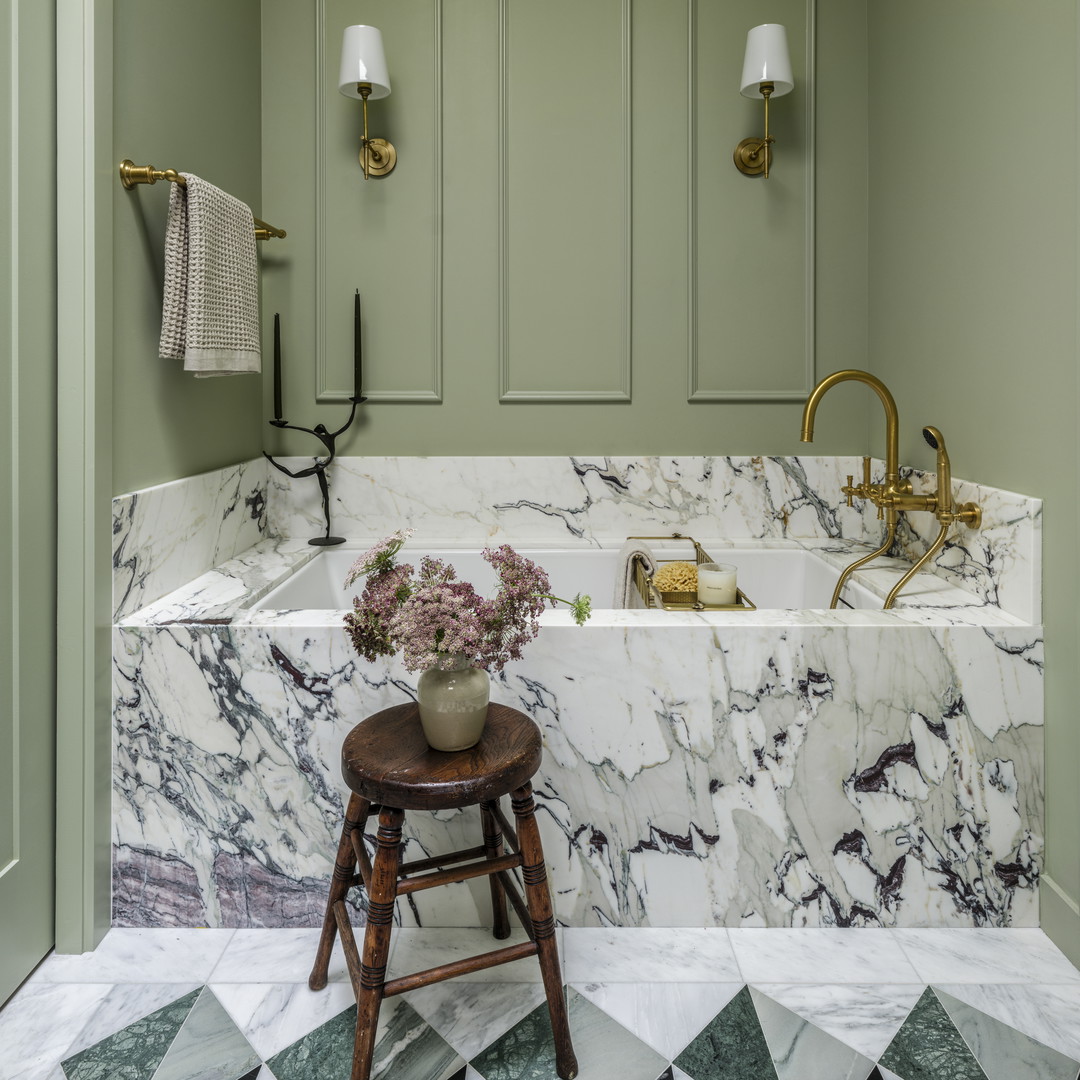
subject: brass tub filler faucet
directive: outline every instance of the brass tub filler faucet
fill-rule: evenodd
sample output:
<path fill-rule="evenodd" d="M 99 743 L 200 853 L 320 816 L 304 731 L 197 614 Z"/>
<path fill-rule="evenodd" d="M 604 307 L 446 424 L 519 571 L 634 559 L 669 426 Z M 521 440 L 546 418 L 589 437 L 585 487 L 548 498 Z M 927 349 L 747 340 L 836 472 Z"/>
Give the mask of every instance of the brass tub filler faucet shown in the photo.
<path fill-rule="evenodd" d="M 876 392 L 886 413 L 886 443 L 885 476 L 881 483 L 871 483 L 870 457 L 863 457 L 863 479 L 857 486 L 850 475 L 841 490 L 851 507 L 854 497 L 869 499 L 877 508 L 878 519 L 885 521 L 885 537 L 880 547 L 846 567 L 839 577 L 829 607 L 835 608 L 848 577 L 857 569 L 889 551 L 895 539 L 899 512 L 922 511 L 933 513 L 940 524 L 939 533 L 924 555 L 908 570 L 887 596 L 882 609 L 891 608 L 902 589 L 942 547 L 953 523 L 960 522 L 973 530 L 980 527 L 982 515 L 980 506 L 970 501 L 955 508 L 951 487 L 951 468 L 943 437 L 938 429 L 929 425 L 923 428 L 923 435 L 929 445 L 937 451 L 937 491 L 931 494 L 913 494 L 910 480 L 900 478 L 898 460 L 899 417 L 894 398 L 881 380 L 866 371 L 848 369 L 831 373 L 816 385 L 805 403 L 802 420 L 801 442 L 813 442 L 814 417 L 822 397 L 836 384 L 846 381 L 860 381 Z"/>

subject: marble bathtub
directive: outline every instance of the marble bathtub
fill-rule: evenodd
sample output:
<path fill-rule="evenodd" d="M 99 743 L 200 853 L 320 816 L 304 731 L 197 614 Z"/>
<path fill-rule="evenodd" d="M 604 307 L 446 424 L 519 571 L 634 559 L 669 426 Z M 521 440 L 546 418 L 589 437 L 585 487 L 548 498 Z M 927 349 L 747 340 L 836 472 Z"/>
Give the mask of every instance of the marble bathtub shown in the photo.
<path fill-rule="evenodd" d="M 1042 628 L 940 574 L 921 575 L 895 611 L 806 609 L 695 613 L 599 610 L 585 627 L 575 627 L 565 612 L 550 611 L 524 659 L 493 679 L 492 698 L 528 712 L 544 731 L 545 760 L 534 784 L 558 919 L 566 925 L 931 926 L 1036 926 L 1042 802 Z M 276 610 L 253 606 L 314 553 L 304 541 L 266 538 L 156 601 L 118 618 L 115 630 L 114 920 L 117 925 L 312 926 L 319 922 L 343 808 L 337 757 L 345 734 L 362 716 L 415 695 L 415 677 L 393 660 L 370 665 L 351 652 L 338 610 Z M 723 545 L 806 552 L 838 569 L 868 547 L 854 536 L 724 535 L 707 529 L 719 513 L 690 529 L 718 559 Z M 478 925 L 489 921 L 483 882 L 420 894 L 398 908 L 405 925 Z M 477 843 L 478 818 L 468 811 L 407 818 L 408 858 Z M 858 576 L 861 588 L 883 597 L 905 565 L 897 559 Z M 614 532 L 573 537 L 583 548 L 610 545 L 642 529 L 630 513 Z M 769 496 L 792 522 L 806 497 L 774 488 Z M 368 536 L 392 531 L 381 518 L 368 525 Z M 494 538 L 517 542 L 513 529 Z"/>

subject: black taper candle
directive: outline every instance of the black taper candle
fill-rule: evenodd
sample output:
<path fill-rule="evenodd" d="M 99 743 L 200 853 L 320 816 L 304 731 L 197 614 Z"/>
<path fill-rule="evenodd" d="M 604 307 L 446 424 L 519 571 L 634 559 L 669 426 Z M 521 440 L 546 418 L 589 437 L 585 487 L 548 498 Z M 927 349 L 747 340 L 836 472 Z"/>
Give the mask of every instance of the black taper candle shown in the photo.
<path fill-rule="evenodd" d="M 274 383 L 273 387 L 274 399 L 274 420 L 282 420 L 281 356 L 280 331 L 280 315 L 275 312 L 274 323 L 274 368 L 273 375 Z"/>
<path fill-rule="evenodd" d="M 353 400 L 359 400 L 362 396 L 362 332 L 361 303 L 358 288 L 355 293 L 354 310 L 354 391 Z"/>

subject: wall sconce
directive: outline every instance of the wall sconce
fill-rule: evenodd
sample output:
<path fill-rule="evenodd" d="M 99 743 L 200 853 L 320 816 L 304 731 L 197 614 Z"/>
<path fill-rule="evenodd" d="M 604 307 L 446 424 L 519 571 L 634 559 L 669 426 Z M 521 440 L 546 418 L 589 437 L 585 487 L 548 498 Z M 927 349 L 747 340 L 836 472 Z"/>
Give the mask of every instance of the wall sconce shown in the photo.
<path fill-rule="evenodd" d="M 762 24 L 748 31 L 740 91 L 744 97 L 764 99 L 764 138 L 749 137 L 739 142 L 733 155 L 735 165 L 743 173 L 750 176 L 762 175 L 768 179 L 773 138 L 769 135 L 769 99 L 789 93 L 794 86 L 785 28 L 782 24 Z"/>
<path fill-rule="evenodd" d="M 363 103 L 363 134 L 359 158 L 366 179 L 372 176 L 384 176 L 394 169 L 396 162 L 396 150 L 392 144 L 382 138 L 368 138 L 367 98 L 380 99 L 389 95 L 391 90 L 381 34 L 377 28 L 364 25 L 347 26 L 343 36 L 339 80 L 339 92 L 346 97 L 359 98 Z"/>

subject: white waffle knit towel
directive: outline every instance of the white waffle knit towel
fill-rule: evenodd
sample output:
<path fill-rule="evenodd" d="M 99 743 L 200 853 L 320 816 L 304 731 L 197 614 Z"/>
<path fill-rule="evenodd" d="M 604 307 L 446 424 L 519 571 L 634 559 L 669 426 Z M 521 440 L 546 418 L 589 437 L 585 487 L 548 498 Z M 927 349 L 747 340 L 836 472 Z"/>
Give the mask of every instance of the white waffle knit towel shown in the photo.
<path fill-rule="evenodd" d="M 183 359 L 185 369 L 200 377 L 261 372 L 261 359 L 258 314 L 258 269 L 252 210 L 247 205 L 193 174 L 183 173 L 187 185 L 172 184 L 165 242 L 165 271 L 162 324 L 159 353 L 162 359 Z"/>

